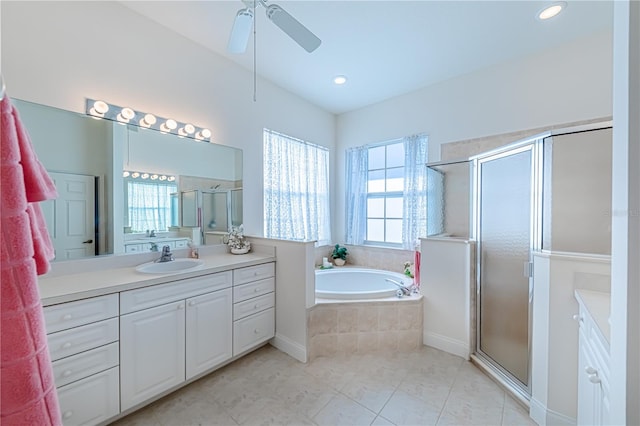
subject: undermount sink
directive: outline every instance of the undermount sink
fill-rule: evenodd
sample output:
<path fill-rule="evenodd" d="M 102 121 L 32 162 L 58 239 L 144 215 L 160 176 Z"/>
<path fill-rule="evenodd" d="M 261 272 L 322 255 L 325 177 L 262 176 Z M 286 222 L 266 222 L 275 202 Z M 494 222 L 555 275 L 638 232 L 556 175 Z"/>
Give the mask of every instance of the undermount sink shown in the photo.
<path fill-rule="evenodd" d="M 151 262 L 139 265 L 135 269 L 137 272 L 151 274 L 165 274 L 187 272 L 198 269 L 205 263 L 201 260 L 188 258 L 183 258 L 165 262 Z"/>

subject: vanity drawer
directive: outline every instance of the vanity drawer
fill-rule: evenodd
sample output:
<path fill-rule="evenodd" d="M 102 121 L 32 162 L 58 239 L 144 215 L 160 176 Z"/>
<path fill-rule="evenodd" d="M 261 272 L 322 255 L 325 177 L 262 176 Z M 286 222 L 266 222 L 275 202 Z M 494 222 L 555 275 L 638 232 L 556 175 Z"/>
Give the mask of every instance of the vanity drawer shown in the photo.
<path fill-rule="evenodd" d="M 262 312 L 242 319 L 234 322 L 233 345 L 233 355 L 236 356 L 273 337 L 275 332 L 275 312 L 273 307 Z"/>
<path fill-rule="evenodd" d="M 59 403 L 62 417 L 62 421 L 65 426 L 80 425 L 92 425 L 101 424 L 106 420 L 120 413 L 119 394 L 119 368 L 115 367 L 110 369 L 57 389 Z"/>
<path fill-rule="evenodd" d="M 188 298 L 209 292 L 231 287 L 232 274 L 231 271 L 227 271 L 179 281 L 170 283 L 151 286 L 134 290 L 126 291 L 121 293 L 121 313 L 125 314 L 161 305 Z"/>
<path fill-rule="evenodd" d="M 117 341 L 119 337 L 118 318 L 111 319 L 86 325 L 72 329 L 49 334 L 47 338 L 50 355 L 53 361 L 85 351 Z"/>
<path fill-rule="evenodd" d="M 119 346 L 118 341 L 110 344 L 58 360 L 52 363 L 56 387 L 60 387 L 100 372 L 119 365 Z"/>
<path fill-rule="evenodd" d="M 125 247 L 125 253 L 135 253 L 140 252 L 149 251 L 149 249 L 147 249 L 145 245 L 141 244 L 126 244 Z"/>
<path fill-rule="evenodd" d="M 237 320 L 264 310 L 270 308 L 274 307 L 275 301 L 275 293 L 271 292 L 268 294 L 250 299 L 239 303 L 234 304 L 233 309 L 233 319 Z"/>
<path fill-rule="evenodd" d="M 275 276 L 275 267 L 273 262 L 264 264 L 248 267 L 235 269 L 233 272 L 233 284 L 236 285 L 242 284 Z"/>
<path fill-rule="evenodd" d="M 233 299 L 234 303 L 242 302 L 248 299 L 252 298 L 266 294 L 275 290 L 275 278 L 269 278 L 264 280 L 256 281 L 251 283 L 238 286 L 235 286 L 233 290 Z"/>
<path fill-rule="evenodd" d="M 188 247 L 188 240 L 184 239 L 185 240 L 176 240 L 175 243 L 175 248 L 179 249 L 180 248 L 184 248 Z"/>
<path fill-rule="evenodd" d="M 117 317 L 119 313 L 118 304 L 118 294 L 112 294 L 103 296 L 44 307 L 44 314 L 47 334 L 111 318 Z"/>

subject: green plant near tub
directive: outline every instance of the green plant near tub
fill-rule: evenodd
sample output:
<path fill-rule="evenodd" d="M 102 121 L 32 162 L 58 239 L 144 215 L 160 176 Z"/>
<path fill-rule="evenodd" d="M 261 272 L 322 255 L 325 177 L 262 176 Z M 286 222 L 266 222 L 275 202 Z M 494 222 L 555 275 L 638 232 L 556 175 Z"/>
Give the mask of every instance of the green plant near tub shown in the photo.
<path fill-rule="evenodd" d="M 346 261 L 346 260 L 348 253 L 347 248 L 338 244 L 336 244 L 332 252 L 331 256 L 334 260 L 334 263 L 339 266 L 343 266 Z"/>

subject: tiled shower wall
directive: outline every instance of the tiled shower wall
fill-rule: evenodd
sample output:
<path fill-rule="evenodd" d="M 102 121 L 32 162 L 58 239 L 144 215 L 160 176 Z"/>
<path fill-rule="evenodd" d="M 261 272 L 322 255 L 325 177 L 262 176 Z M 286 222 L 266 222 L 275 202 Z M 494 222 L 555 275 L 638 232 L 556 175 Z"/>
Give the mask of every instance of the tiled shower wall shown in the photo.
<path fill-rule="evenodd" d="M 373 302 L 336 303 L 325 303 L 319 304 L 308 310 L 309 360 L 322 356 L 351 353 L 366 353 L 382 351 L 413 351 L 422 345 L 423 331 L 423 298 L 414 297 L 397 301 Z"/>
<path fill-rule="evenodd" d="M 413 262 L 414 258 L 414 252 L 410 250 L 393 249 L 378 247 L 360 246 L 344 245 L 348 248 L 347 265 L 384 270 L 401 273 L 404 271 L 403 265 L 405 261 Z M 334 246 L 321 246 L 316 248 L 315 265 L 322 265 L 322 257 L 328 257 L 331 262 L 330 256 Z"/>

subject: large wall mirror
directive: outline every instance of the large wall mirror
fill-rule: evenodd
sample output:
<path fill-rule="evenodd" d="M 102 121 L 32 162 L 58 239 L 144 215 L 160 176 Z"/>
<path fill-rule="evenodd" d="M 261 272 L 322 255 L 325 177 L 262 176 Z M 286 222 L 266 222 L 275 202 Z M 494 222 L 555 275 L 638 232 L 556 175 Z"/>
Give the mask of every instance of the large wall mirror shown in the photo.
<path fill-rule="evenodd" d="M 59 195 L 58 199 L 41 203 L 56 250 L 56 261 L 107 254 L 157 250 L 158 246 L 170 242 L 191 240 L 197 243 L 215 243 L 220 241 L 216 234 L 227 232 L 229 226 L 242 224 L 242 150 L 163 133 L 157 131 L 96 119 L 77 113 L 19 100 L 13 101 L 30 136 L 37 155 L 54 180 Z M 194 212 L 193 216 L 185 217 L 182 212 Z"/>

